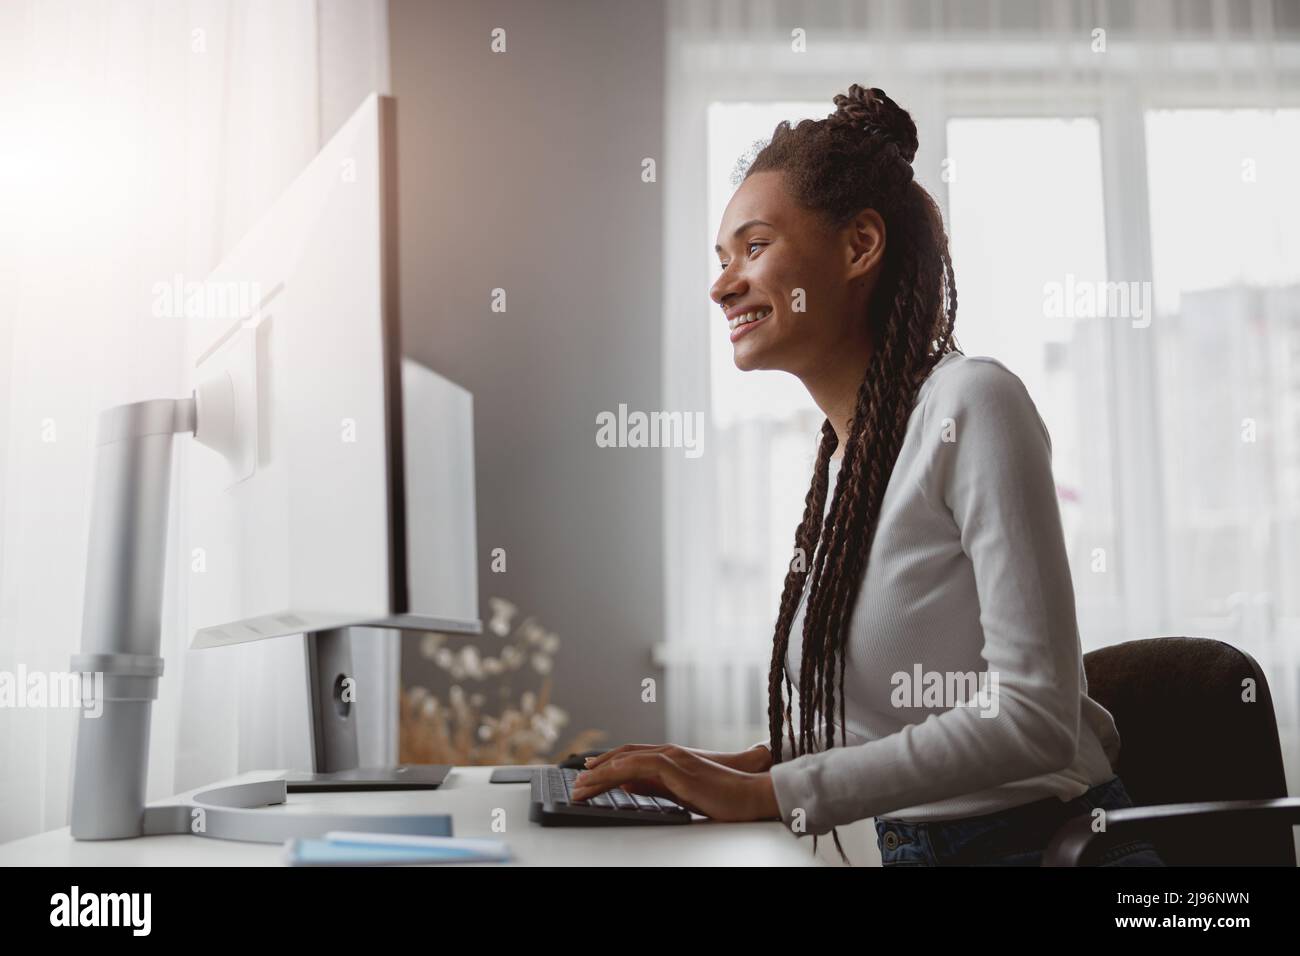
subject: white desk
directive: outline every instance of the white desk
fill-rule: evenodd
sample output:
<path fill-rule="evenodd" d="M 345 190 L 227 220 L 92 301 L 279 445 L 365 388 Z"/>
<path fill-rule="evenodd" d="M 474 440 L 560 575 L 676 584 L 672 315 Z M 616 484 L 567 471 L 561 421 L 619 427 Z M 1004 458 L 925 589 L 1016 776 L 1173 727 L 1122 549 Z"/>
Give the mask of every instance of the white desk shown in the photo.
<path fill-rule="evenodd" d="M 489 784 L 490 767 L 456 767 L 439 790 L 338 793 L 289 793 L 288 803 L 258 812 L 295 813 L 313 810 L 343 813 L 451 813 L 454 835 L 502 839 L 509 845 L 516 865 L 746 865 L 807 866 L 822 863 L 829 840 L 820 841 L 818 857 L 813 856 L 810 838 L 798 839 L 778 823 L 718 823 L 696 818 L 690 825 L 649 827 L 545 828 L 528 821 L 529 784 Z M 128 840 L 87 842 L 73 841 L 67 827 L 0 845 L 0 866 L 226 866 L 283 865 L 281 845 L 232 842 L 188 835 L 150 837 Z M 492 827 L 494 809 L 505 810 L 505 833 L 494 833 Z M 245 774 L 236 780 L 245 781 L 281 776 L 276 771 Z M 195 790 L 177 796 L 187 799 Z"/>

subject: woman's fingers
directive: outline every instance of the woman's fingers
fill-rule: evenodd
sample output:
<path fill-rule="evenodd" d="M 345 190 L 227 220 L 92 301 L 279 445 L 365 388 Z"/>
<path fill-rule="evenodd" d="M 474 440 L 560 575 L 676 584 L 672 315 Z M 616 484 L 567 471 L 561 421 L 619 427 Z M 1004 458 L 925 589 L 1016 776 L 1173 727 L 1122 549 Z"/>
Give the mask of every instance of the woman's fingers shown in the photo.
<path fill-rule="evenodd" d="M 579 774 L 575 781 L 572 791 L 573 799 L 585 799 L 598 793 L 635 781 L 654 786 L 668 788 L 663 776 L 665 758 L 662 754 L 637 751 L 615 757 L 594 768 L 589 769 Z"/>
<path fill-rule="evenodd" d="M 621 789 L 634 794 L 674 799 L 674 794 L 666 788 L 654 781 L 645 779 L 628 780 L 620 785 Z"/>
<path fill-rule="evenodd" d="M 681 750 L 671 745 L 641 749 L 608 762 L 601 767 L 580 774 L 572 792 L 574 800 L 582 800 L 616 787 L 666 798 L 675 802 L 689 811 L 706 815 L 697 806 L 696 796 L 693 792 L 690 777 L 669 754 L 670 750 L 682 756 Z"/>
<path fill-rule="evenodd" d="M 594 757 L 587 758 L 586 767 L 592 769 L 612 759 L 636 752 L 662 750 L 666 745 L 625 744 Z"/>
<path fill-rule="evenodd" d="M 683 748 L 669 745 L 663 748 L 643 749 L 626 752 L 578 775 L 572 787 L 572 799 L 583 800 L 617 787 L 664 796 L 692 812 L 720 820 L 769 819 L 780 814 L 771 805 L 774 799 L 762 789 L 766 782 L 763 775 L 743 772 L 708 759 Z"/>

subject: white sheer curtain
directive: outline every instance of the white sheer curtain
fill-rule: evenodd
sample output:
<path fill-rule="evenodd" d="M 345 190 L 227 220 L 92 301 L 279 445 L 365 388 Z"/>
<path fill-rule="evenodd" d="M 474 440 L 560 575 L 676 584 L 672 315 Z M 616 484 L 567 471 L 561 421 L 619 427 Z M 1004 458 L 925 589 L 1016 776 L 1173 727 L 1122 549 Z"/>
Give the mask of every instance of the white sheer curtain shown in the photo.
<path fill-rule="evenodd" d="M 1243 157 L 1265 170 L 1250 201 L 1270 244 L 1300 263 L 1300 241 L 1284 216 L 1296 153 L 1288 114 L 1300 105 L 1300 7 L 1292 2 L 1148 2 L 1072 0 L 1049 2 L 845 0 L 826 4 L 759 0 L 673 0 L 670 19 L 666 209 L 665 403 L 669 409 L 710 409 L 709 453 L 696 461 L 666 460 L 668 635 L 659 655 L 670 673 L 669 736 L 682 743 L 735 749 L 766 736 L 766 672 L 779 589 L 807 485 L 819 416 L 792 397 L 785 417 L 765 405 L 749 379 L 712 355 L 727 345 L 706 292 L 717 271 L 712 245 L 730 187 L 723 176 L 757 136 L 767 137 L 777 118 L 823 117 L 833 109 L 829 98 L 854 82 L 881 87 L 913 114 L 921 133 L 916 176 L 937 197 L 953 237 L 960 305 L 956 335 L 968 354 L 998 354 L 1025 378 L 1053 433 L 1067 529 L 1079 543 L 1075 573 L 1085 650 L 1116 641 L 1171 633 L 1218 637 L 1252 652 L 1267 669 L 1276 701 L 1293 793 L 1300 792 L 1300 620 L 1293 581 L 1300 554 L 1293 491 L 1300 461 L 1292 431 L 1300 403 L 1293 363 L 1275 356 L 1300 352 L 1300 275 L 1229 269 L 1224 293 L 1187 281 L 1189 254 L 1175 242 L 1188 223 L 1170 210 L 1167 185 L 1179 161 L 1195 162 L 1199 184 L 1180 198 L 1182 207 L 1235 205 Z M 1214 448 L 1189 446 L 1198 419 L 1187 397 L 1195 382 L 1169 378 L 1170 356 L 1200 355 L 1203 371 L 1251 321 L 1267 338 L 1256 351 L 1276 358 L 1253 406 L 1273 443 L 1220 497 L 1246 499 L 1186 522 L 1170 490 L 1206 489 L 1233 473 L 1186 467 L 1215 457 Z M 1043 328 L 1043 283 L 1071 271 L 1098 280 L 1152 282 L 1183 301 L 1184 317 L 1158 306 L 1152 332 L 1107 320 L 1055 337 Z M 991 232 L 979 212 L 1017 201 L 992 166 L 953 156 L 988 143 L 989 122 L 1015 121 L 996 130 L 1005 162 L 1033 160 L 1052 169 L 1052 148 L 1071 161 L 1037 183 L 1061 214 L 1039 207 L 1036 259 L 979 248 Z M 1200 107 L 1230 112 L 1223 125 L 1191 124 L 1168 134 L 1162 111 Z M 1231 168 L 1219 170 L 1219 153 L 1168 151 L 1212 131 L 1233 143 Z M 1228 262 L 1248 257 L 1225 226 L 1213 234 Z M 1105 576 L 1091 574 L 1092 545 L 1104 546 L 1110 561 Z M 1252 109 L 1266 115 L 1243 140 L 1238 114 Z M 1080 195 L 1102 204 L 1081 220 L 1068 212 Z M 1278 557 L 1240 567 L 1237 558 L 1253 547 Z M 1223 317 L 1217 331 L 1198 340 L 1183 330 L 1212 326 L 1211 316 Z M 956 157 L 959 191 L 944 174 Z M 1238 368 L 1261 369 L 1252 350 Z M 1185 425 L 1171 435 L 1170 415 Z"/>
<path fill-rule="evenodd" d="M 370 88 L 387 89 L 383 0 L 344 5 L 326 0 L 199 0 L 189 3 L 31 2 L 0 6 L 0 230 L 0 647 L 0 671 L 64 672 L 79 645 L 93 437 L 98 411 L 113 404 L 184 394 L 183 324 L 151 313 L 154 283 L 201 280 L 314 154 L 320 143 Z M 161 649 L 167 666 L 153 714 L 149 798 L 158 798 L 250 769 L 309 766 L 302 638 L 190 653 L 185 624 L 185 546 L 179 536 L 187 442 L 178 444 Z M 66 824 L 75 711 L 52 709 L 0 709 L 0 841 Z M 344 82 L 320 83 L 320 60 L 328 58 Z"/>

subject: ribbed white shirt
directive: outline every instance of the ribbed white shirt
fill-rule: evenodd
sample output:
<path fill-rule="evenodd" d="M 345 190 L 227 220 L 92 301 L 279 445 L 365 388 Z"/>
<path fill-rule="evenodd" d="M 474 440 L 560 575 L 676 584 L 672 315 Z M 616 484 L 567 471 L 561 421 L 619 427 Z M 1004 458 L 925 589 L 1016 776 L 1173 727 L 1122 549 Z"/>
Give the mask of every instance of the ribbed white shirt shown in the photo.
<path fill-rule="evenodd" d="M 867 817 L 920 821 L 946 820 L 991 813 L 1050 796 L 1066 801 L 1111 778 L 1121 742 L 1110 714 L 1088 696 L 1071 579 L 1052 472 L 1050 437 L 1022 381 L 994 358 L 948 353 L 921 386 L 887 490 L 844 653 L 847 747 L 834 727 L 836 746 L 773 765 L 771 772 L 782 818 L 814 834 Z M 926 697 L 923 691 L 964 677 L 990 694 L 973 705 L 953 705 L 967 695 Z M 797 697 L 804 610 L 802 603 L 793 622 L 787 668 Z M 832 458 L 831 489 L 841 461 Z"/>

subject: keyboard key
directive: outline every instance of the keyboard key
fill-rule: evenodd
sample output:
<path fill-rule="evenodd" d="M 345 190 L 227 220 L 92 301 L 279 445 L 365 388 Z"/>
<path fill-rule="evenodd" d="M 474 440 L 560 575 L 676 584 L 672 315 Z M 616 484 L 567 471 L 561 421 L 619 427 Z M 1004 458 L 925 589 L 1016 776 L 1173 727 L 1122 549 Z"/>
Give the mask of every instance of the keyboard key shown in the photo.
<path fill-rule="evenodd" d="M 620 788 L 614 788 L 607 792 L 616 806 L 620 809 L 635 809 L 637 805 L 635 801 L 630 794 Z"/>

